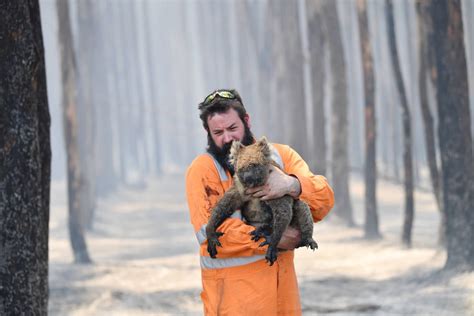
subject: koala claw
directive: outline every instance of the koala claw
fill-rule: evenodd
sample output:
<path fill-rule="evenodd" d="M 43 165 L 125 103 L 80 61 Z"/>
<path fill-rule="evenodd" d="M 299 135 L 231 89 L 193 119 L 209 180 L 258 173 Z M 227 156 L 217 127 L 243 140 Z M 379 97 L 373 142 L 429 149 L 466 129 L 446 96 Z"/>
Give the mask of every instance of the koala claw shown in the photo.
<path fill-rule="evenodd" d="M 255 236 L 252 236 L 251 240 L 256 242 L 257 241 L 261 238 L 261 237 L 257 235 L 253 235 Z"/>
<path fill-rule="evenodd" d="M 259 233 L 258 230 L 253 230 L 255 231 L 250 232 L 250 235 L 252 235 L 251 240 L 256 241 L 257 241 L 262 237 Z"/>
<path fill-rule="evenodd" d="M 271 244 L 270 243 L 270 239 L 268 238 L 266 238 L 266 240 L 259 244 L 259 247 L 263 247 L 263 246 Z"/>
<path fill-rule="evenodd" d="M 277 258 L 277 255 L 278 251 L 276 247 L 272 247 L 270 246 L 267 251 L 267 252 L 265 257 L 267 264 L 268 262 L 271 267 L 276 260 Z"/>
<path fill-rule="evenodd" d="M 270 236 L 265 233 L 266 229 L 264 227 L 260 227 L 254 230 L 255 231 L 250 232 L 250 236 L 251 234 L 252 236 L 251 240 L 256 241 L 263 237 L 266 239 Z"/>
<path fill-rule="evenodd" d="M 308 240 L 301 241 L 301 242 L 297 247 L 297 248 L 305 246 L 305 247 L 310 248 L 314 251 L 314 250 L 318 248 L 318 244 L 311 238 Z"/>
<path fill-rule="evenodd" d="M 219 242 L 218 238 L 224 234 L 225 233 L 219 232 L 215 232 L 215 234 L 214 234 L 208 238 L 208 244 L 207 249 L 211 257 L 212 258 L 216 258 L 217 252 L 217 246 L 222 247 L 221 243 Z"/>
<path fill-rule="evenodd" d="M 313 242 L 312 240 L 308 246 L 314 251 L 316 249 L 318 249 L 318 245 L 313 239 Z"/>

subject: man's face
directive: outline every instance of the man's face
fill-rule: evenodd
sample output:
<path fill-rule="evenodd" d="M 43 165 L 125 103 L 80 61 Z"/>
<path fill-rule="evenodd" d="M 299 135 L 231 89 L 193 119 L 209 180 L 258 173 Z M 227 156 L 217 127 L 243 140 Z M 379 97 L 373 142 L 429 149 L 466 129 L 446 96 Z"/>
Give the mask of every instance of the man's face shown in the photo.
<path fill-rule="evenodd" d="M 226 112 L 220 113 L 216 113 L 212 116 L 208 117 L 207 123 L 208 121 L 209 132 L 212 139 L 217 147 L 221 149 L 227 144 L 231 143 L 235 140 L 242 141 L 245 131 L 245 127 L 243 122 L 240 118 L 236 110 L 231 108 Z M 244 119 L 249 127 L 249 117 L 247 114 Z"/>
<path fill-rule="evenodd" d="M 250 128 L 249 115 L 244 116 L 244 121 L 241 120 L 237 112 L 231 108 L 226 112 L 213 114 L 213 116 L 208 118 L 208 125 L 209 129 L 208 134 L 208 146 L 207 151 L 212 154 L 222 167 L 230 171 L 233 176 L 234 172 L 234 169 L 229 160 L 230 149 L 233 141 L 236 140 L 240 141 L 244 145 L 248 145 L 254 142 L 253 134 L 251 133 Z"/>

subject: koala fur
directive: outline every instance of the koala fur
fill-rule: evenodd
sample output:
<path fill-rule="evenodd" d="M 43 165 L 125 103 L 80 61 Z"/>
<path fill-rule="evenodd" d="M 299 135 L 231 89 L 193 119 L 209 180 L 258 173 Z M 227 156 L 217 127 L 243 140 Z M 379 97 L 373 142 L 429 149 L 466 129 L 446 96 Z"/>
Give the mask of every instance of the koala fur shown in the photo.
<path fill-rule="evenodd" d="M 265 258 L 271 266 L 276 259 L 278 252 L 277 246 L 285 230 L 289 225 L 301 230 L 301 243 L 296 247 L 307 246 L 314 250 L 318 245 L 312 238 L 313 230 L 313 220 L 308 205 L 300 200 L 295 200 L 288 195 L 272 200 L 264 201 L 245 194 L 246 189 L 263 185 L 266 183 L 272 165 L 280 168 L 271 158 L 271 151 L 266 138 L 262 137 L 258 142 L 248 146 L 244 146 L 236 140 L 232 145 L 230 158 L 235 170 L 233 185 L 229 188 L 212 210 L 211 217 L 206 228 L 208 244 L 208 251 L 211 257 L 215 259 L 217 252 L 217 246 L 221 246 L 218 238 L 224 233 L 216 231 L 225 219 L 231 216 L 235 211 L 240 209 L 245 222 L 257 228 L 251 234 L 253 240 L 257 241 L 262 237 L 266 239 L 259 246 L 269 245 Z"/>

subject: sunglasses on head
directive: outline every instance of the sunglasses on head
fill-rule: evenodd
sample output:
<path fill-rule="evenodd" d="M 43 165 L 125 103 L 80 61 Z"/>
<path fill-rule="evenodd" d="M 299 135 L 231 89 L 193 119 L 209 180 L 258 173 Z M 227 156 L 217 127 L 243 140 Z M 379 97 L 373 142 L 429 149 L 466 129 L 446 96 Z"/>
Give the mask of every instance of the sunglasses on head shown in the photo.
<path fill-rule="evenodd" d="M 225 99 L 235 99 L 236 97 L 233 93 L 227 90 L 219 90 L 217 91 L 216 91 L 207 96 L 204 101 L 204 104 L 208 104 L 211 102 L 218 96 Z"/>

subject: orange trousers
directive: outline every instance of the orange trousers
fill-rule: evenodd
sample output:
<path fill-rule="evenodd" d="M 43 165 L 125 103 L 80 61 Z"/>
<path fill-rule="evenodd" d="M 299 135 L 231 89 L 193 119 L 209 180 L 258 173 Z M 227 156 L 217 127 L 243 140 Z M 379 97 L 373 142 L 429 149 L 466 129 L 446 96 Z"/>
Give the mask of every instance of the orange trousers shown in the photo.
<path fill-rule="evenodd" d="M 263 260 L 241 266 L 222 269 L 216 269 L 202 270 L 203 289 L 201 296 L 204 306 L 204 313 L 208 316 L 218 315 L 222 316 L 226 315 L 233 316 L 241 315 L 246 316 L 301 315 L 301 307 L 297 281 L 293 261 L 293 251 L 280 252 L 277 260 L 271 267 Z"/>

